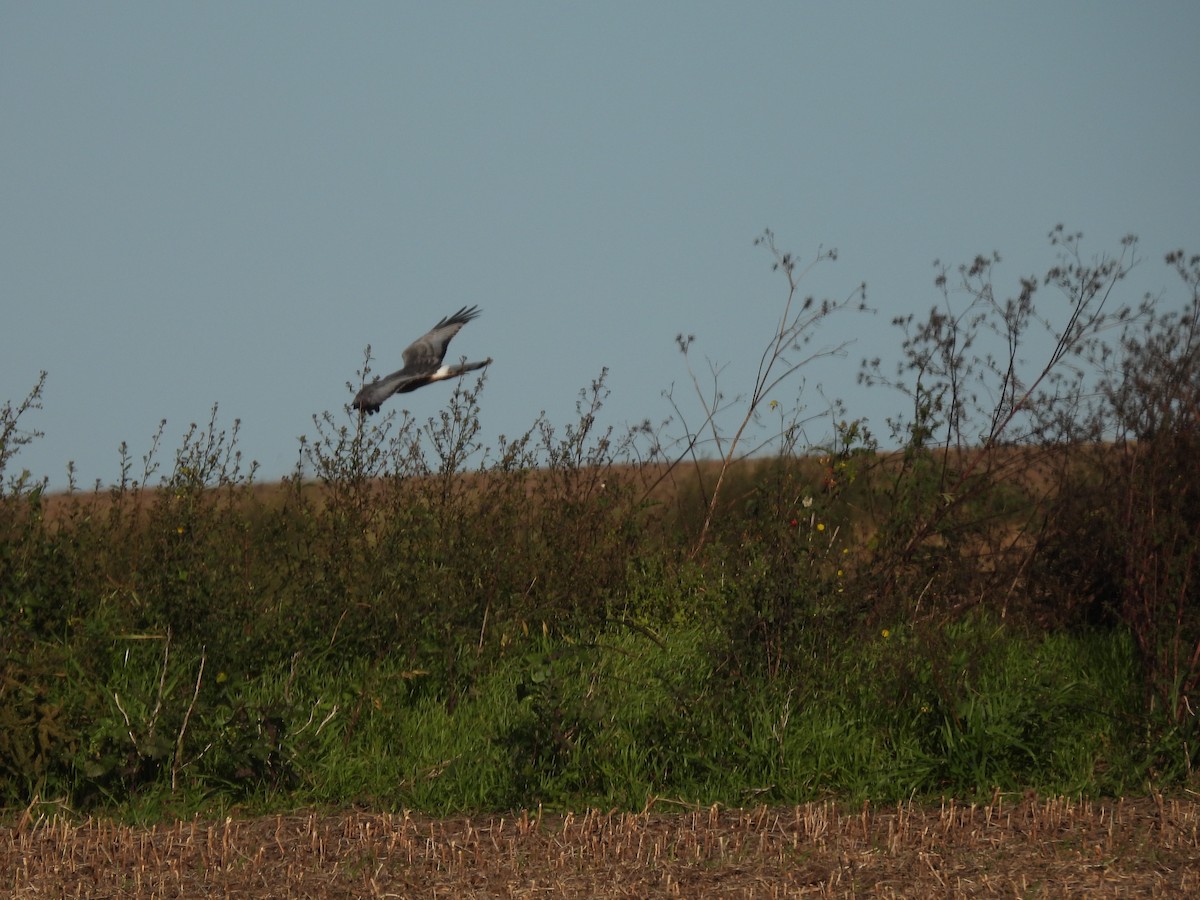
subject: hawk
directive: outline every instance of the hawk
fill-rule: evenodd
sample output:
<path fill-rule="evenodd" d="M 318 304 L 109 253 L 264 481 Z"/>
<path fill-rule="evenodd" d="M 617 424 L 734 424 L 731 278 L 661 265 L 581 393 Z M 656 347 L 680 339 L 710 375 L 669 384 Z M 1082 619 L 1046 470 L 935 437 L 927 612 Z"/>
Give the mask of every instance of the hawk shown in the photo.
<path fill-rule="evenodd" d="M 484 367 L 492 363 L 492 358 L 477 362 L 465 362 L 455 365 L 442 365 L 449 342 L 464 325 L 479 315 L 478 307 L 463 308 L 438 322 L 427 334 L 412 343 L 403 353 L 404 368 L 394 373 L 363 386 L 352 402 L 352 407 L 366 414 L 373 414 L 379 410 L 383 402 L 394 394 L 409 392 L 436 381 L 446 380 Z"/>

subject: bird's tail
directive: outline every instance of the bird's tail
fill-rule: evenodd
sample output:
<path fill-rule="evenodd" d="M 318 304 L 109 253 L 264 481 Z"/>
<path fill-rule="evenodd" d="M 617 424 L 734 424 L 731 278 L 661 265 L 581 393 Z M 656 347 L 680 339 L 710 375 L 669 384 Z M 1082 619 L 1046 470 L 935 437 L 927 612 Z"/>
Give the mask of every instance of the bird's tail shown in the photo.
<path fill-rule="evenodd" d="M 472 362 L 465 362 L 453 365 L 443 365 L 433 374 L 430 380 L 437 381 L 450 379 L 485 367 L 491 364 L 494 361 L 490 357 L 482 361 Z"/>

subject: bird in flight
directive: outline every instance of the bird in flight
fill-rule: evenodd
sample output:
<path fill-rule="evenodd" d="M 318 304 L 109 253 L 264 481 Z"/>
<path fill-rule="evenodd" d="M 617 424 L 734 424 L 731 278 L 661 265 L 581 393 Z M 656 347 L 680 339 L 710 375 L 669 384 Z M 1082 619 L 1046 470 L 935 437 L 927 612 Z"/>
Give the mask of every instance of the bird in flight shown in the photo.
<path fill-rule="evenodd" d="M 485 367 L 492 362 L 491 358 L 478 362 L 465 362 L 455 365 L 442 365 L 449 342 L 464 325 L 479 315 L 478 307 L 463 308 L 438 322 L 428 333 L 411 344 L 403 353 L 404 368 L 394 373 L 363 386 L 352 402 L 352 407 L 366 414 L 373 414 L 379 410 L 383 402 L 394 394 L 409 392 L 433 382 L 445 380 Z"/>

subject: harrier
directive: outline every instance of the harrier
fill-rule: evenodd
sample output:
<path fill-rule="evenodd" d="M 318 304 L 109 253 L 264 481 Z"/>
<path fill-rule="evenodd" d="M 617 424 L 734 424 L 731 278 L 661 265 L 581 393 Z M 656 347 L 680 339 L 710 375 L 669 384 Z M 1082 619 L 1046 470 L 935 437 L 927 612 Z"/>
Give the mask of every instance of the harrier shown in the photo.
<path fill-rule="evenodd" d="M 352 406 L 361 413 L 372 414 L 378 411 L 384 401 L 394 394 L 409 392 L 433 382 L 453 378 L 488 365 L 493 361 L 490 357 L 480 362 L 465 362 L 455 365 L 442 365 L 449 342 L 464 325 L 479 315 L 478 307 L 463 308 L 438 322 L 429 332 L 409 346 L 403 353 L 404 368 L 364 386 L 353 399 Z"/>

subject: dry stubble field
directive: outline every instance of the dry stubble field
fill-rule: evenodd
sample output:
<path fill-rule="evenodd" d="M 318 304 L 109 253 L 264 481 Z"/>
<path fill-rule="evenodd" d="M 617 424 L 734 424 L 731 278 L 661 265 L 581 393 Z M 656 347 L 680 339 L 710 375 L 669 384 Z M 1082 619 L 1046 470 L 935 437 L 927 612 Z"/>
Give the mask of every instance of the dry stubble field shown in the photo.
<path fill-rule="evenodd" d="M 1200 896 L 1200 804 L 1192 800 L 1152 798 L 1099 802 L 997 797 L 989 804 L 847 808 L 829 801 L 790 808 L 663 810 L 555 815 L 529 813 L 443 819 L 362 812 L 188 821 L 147 827 L 24 817 L 0 831 L 0 890 L 10 897 L 730 897 L 759 898 L 811 896 Z"/>

